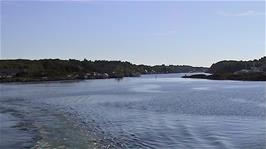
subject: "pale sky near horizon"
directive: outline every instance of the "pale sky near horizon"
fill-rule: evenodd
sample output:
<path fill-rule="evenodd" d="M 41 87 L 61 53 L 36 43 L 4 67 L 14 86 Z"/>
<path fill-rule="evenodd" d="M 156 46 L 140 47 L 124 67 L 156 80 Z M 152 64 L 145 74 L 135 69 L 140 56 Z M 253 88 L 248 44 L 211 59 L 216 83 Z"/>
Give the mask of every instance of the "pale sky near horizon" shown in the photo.
<path fill-rule="evenodd" d="M 25 58 L 30 59 L 53 58 L 67 59 L 110 60 L 117 60 L 128 61 L 137 64 L 146 64 L 150 65 L 163 64 L 171 64 L 201 66 L 209 66 L 213 63 L 222 60 L 246 60 L 259 58 L 265 55 L 265 2 L 222 1 L 218 2 L 202 1 L 198 2 L 194 1 L 153 2 L 149 1 L 144 2 L 92 1 L 1 1 L 1 59 L 10 59 Z"/>

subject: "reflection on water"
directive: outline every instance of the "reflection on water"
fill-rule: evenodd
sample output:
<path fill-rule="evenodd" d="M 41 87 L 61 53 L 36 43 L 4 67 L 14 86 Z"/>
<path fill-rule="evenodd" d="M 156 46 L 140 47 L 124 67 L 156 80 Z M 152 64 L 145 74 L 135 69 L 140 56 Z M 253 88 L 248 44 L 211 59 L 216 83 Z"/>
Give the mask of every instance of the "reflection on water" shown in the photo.
<path fill-rule="evenodd" d="M 145 148 L 216 148 L 220 149 L 233 148 L 241 148 L 264 149 L 266 146 L 266 113 L 265 82 L 219 81 L 184 79 L 179 77 L 183 74 L 170 74 L 168 75 L 146 75 L 139 78 L 125 78 L 122 80 L 109 79 L 105 80 L 91 80 L 78 82 L 60 83 L 62 82 L 31 84 L 1 84 L 0 113 L 1 121 L 1 135 L 4 131 L 6 135 L 5 141 L 0 142 L 0 148 L 22 148 L 26 146 L 35 146 L 35 148 Z M 11 143 L 11 140 L 17 140 L 17 143 Z"/>

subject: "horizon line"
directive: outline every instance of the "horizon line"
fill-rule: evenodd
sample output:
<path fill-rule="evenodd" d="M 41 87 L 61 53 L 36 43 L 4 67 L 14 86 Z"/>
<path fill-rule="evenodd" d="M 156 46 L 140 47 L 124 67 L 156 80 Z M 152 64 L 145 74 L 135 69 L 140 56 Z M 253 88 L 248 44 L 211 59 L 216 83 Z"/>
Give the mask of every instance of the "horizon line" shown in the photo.
<path fill-rule="evenodd" d="M 33 58 L 0 58 L 0 61 L 9 60 L 75 60 L 82 61 L 86 60 L 94 62 L 97 61 L 115 61 L 128 62 L 135 65 L 139 65 L 154 66 L 163 66 L 161 65 L 169 66 L 173 65 L 174 66 L 184 66 L 201 67 L 207 67 L 207 68 L 211 67 L 211 65 L 221 61 L 247 61 L 258 60 L 264 57 L 266 57 L 266 55 L 263 56 L 259 58 L 244 60 L 240 59 L 242 60 L 236 59 L 227 59 L 219 60 L 215 62 L 214 62 L 209 66 L 198 66 L 186 64 L 163 64 L 165 63 L 157 64 L 150 64 L 138 63 L 134 63 L 127 60 L 109 59 L 89 59 L 85 58 L 81 59 L 69 58 L 35 58 L 37 59 Z"/>

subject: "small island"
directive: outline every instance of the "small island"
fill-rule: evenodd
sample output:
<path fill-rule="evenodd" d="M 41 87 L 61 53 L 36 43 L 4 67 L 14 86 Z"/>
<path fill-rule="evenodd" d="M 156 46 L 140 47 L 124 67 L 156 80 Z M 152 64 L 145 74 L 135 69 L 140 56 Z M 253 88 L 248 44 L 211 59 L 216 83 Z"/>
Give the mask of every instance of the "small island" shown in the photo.
<path fill-rule="evenodd" d="M 246 61 L 223 61 L 213 64 L 210 68 L 208 72 L 211 75 L 203 74 L 196 74 L 188 76 L 186 75 L 182 77 L 185 78 L 192 78 L 201 79 L 220 80 L 235 80 L 254 81 L 266 81 L 266 56 L 258 60 Z"/>

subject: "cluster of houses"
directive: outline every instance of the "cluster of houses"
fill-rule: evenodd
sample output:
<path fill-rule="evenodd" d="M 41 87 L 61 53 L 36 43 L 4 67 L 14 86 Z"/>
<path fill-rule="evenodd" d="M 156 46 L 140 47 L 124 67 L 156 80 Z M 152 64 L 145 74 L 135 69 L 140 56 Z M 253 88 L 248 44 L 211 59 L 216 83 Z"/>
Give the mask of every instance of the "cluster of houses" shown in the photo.
<path fill-rule="evenodd" d="M 42 72 L 38 75 L 34 77 L 33 76 L 29 77 L 25 76 L 21 76 L 22 72 L 18 70 L 4 69 L 0 69 L 0 81 L 7 81 L 22 80 L 20 81 L 34 80 L 38 81 L 38 80 L 42 81 L 47 80 L 63 80 L 82 79 L 98 79 L 117 78 L 122 78 L 126 76 L 134 77 L 138 77 L 142 74 L 138 73 L 134 73 L 126 74 L 114 72 L 107 74 L 109 73 L 90 72 L 79 72 L 68 74 L 67 74 L 64 76 L 48 76 L 50 75 L 45 72 Z M 26 70 L 25 72 L 27 72 Z"/>
<path fill-rule="evenodd" d="M 92 73 L 88 73 L 76 74 L 71 74 L 67 75 L 67 79 L 103 79 L 110 78 L 109 74 L 105 73 L 101 73 L 93 72 Z"/>
<path fill-rule="evenodd" d="M 83 73 L 70 74 L 66 76 L 66 79 L 103 79 L 110 78 L 109 74 L 105 73 L 101 73 L 94 72 L 90 73 Z M 16 78 L 18 76 L 19 72 L 18 70 L 14 70 L 8 69 L 9 70 L 3 69 L 1 70 L 0 71 L 0 79 L 9 79 Z M 46 73 L 44 75 L 43 72 L 41 77 L 39 78 L 43 80 L 48 80 L 49 78 Z"/>
<path fill-rule="evenodd" d="M 142 74 L 138 73 L 132 73 L 125 76 L 124 75 L 126 74 L 120 74 L 115 72 L 109 73 L 111 74 L 106 73 L 92 72 L 90 73 L 85 73 L 71 74 L 67 75 L 67 78 L 65 79 L 100 79 L 115 78 L 121 78 L 129 76 L 132 77 L 138 77 Z"/>

